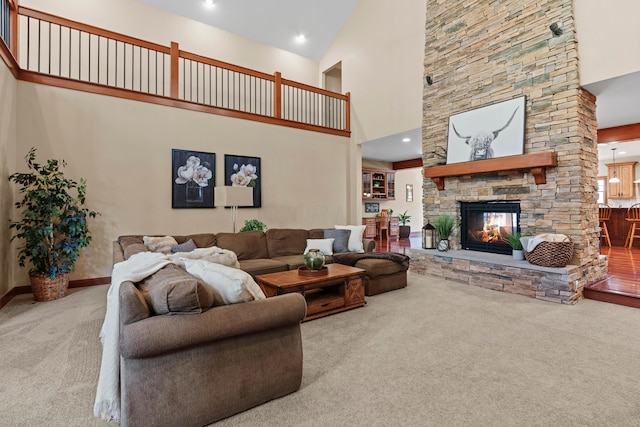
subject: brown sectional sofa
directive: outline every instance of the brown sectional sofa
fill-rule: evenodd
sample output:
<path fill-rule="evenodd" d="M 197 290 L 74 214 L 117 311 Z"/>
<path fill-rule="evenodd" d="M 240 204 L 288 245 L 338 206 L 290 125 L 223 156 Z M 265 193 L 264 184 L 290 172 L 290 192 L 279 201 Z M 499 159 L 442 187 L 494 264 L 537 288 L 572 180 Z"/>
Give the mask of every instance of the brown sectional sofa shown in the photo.
<path fill-rule="evenodd" d="M 121 426 L 148 425 L 205 425 L 295 391 L 300 387 L 302 376 L 302 348 L 300 323 L 306 314 L 306 302 L 301 294 L 295 293 L 242 303 L 189 311 L 198 315 L 155 315 L 144 289 L 161 275 L 172 280 L 183 274 L 186 280 L 194 279 L 186 271 L 171 264 L 148 278 L 138 287 L 131 282 L 124 282 L 120 288 L 120 338 Z M 297 268 L 303 265 L 303 254 L 308 238 L 324 238 L 323 230 L 272 229 L 265 232 L 226 233 L 173 236 L 179 244 L 192 239 L 198 248 L 216 246 L 234 251 L 238 257 L 240 268 L 253 276 Z M 393 261 L 382 259 L 360 259 L 354 265 L 365 270 L 366 296 L 406 286 L 407 267 Z M 113 262 L 121 262 L 139 251 L 146 251 L 142 236 L 122 236 L 114 243 Z M 372 252 L 376 242 L 364 240 L 365 251 Z"/>

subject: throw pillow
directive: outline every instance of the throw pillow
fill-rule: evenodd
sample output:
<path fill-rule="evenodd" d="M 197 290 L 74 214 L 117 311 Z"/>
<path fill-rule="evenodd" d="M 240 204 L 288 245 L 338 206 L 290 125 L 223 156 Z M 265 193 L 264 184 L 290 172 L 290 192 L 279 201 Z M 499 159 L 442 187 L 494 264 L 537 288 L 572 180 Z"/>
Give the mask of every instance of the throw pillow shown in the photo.
<path fill-rule="evenodd" d="M 334 239 L 330 238 L 325 239 L 307 239 L 307 245 L 305 249 L 304 254 L 308 253 L 310 249 L 317 249 L 321 252 L 326 256 L 333 255 L 333 249 Z"/>
<path fill-rule="evenodd" d="M 352 231 L 343 229 L 339 230 L 331 229 L 325 229 L 324 232 L 324 238 L 334 238 L 333 249 L 334 252 L 348 252 L 348 241 Z"/>
<path fill-rule="evenodd" d="M 150 251 L 157 252 L 165 254 L 170 254 L 172 246 L 178 245 L 178 242 L 172 236 L 156 237 L 144 236 L 143 241 L 145 245 Z"/>
<path fill-rule="evenodd" d="M 147 303 L 156 314 L 177 314 L 200 313 L 211 307 L 214 301 L 214 294 L 210 288 L 182 270 L 177 267 L 172 265 L 168 265 L 143 281 L 139 286 L 141 292 Z"/>
<path fill-rule="evenodd" d="M 340 229 L 350 230 L 351 232 L 349 237 L 348 246 L 348 250 L 353 252 L 364 253 L 364 248 L 362 239 L 366 225 L 358 225 L 350 226 L 352 225 L 342 226 L 336 225 L 335 229 L 339 230 Z"/>
<path fill-rule="evenodd" d="M 256 299 L 265 299 L 265 296 L 261 289 L 250 275 L 244 271 L 219 264 L 200 260 L 193 260 L 185 258 L 183 260 L 187 272 L 199 278 L 209 285 L 213 291 L 214 295 L 214 305 L 230 304 L 250 301 Z"/>
<path fill-rule="evenodd" d="M 183 252 L 190 252 L 196 249 L 197 247 L 193 240 L 191 239 L 190 239 L 185 242 L 181 244 L 175 245 L 171 247 L 171 251 L 172 253 Z"/>

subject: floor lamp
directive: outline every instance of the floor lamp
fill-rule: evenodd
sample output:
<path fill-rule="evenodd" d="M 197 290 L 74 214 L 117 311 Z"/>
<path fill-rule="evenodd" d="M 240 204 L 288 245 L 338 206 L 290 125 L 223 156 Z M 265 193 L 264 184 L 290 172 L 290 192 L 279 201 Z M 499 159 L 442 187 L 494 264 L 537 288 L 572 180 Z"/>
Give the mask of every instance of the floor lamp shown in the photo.
<path fill-rule="evenodd" d="M 222 187 L 214 187 L 215 207 L 231 207 L 233 226 L 233 232 L 236 233 L 236 226 L 237 210 L 239 206 L 253 206 L 253 188 L 249 187 L 222 186 Z"/>

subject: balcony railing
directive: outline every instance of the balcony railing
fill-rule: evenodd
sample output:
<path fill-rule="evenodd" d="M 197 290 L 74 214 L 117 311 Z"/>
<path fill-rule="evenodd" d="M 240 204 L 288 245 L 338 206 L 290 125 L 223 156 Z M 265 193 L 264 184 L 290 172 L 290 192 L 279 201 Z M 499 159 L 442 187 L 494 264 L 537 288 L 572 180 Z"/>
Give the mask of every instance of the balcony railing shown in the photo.
<path fill-rule="evenodd" d="M 182 51 L 176 42 L 167 47 L 23 7 L 17 7 L 15 18 L 11 18 L 10 7 L 15 5 L 12 0 L 0 0 L 3 8 L 2 33 L 6 44 L 17 43 L 11 50 L 17 58 L 20 79 L 173 106 L 346 136 L 350 135 L 349 114 L 349 94 L 343 95 L 285 79 L 277 72 L 272 75 Z M 8 17 L 6 26 L 3 12 L 6 8 Z M 18 35 L 14 41 L 11 34 Z"/>

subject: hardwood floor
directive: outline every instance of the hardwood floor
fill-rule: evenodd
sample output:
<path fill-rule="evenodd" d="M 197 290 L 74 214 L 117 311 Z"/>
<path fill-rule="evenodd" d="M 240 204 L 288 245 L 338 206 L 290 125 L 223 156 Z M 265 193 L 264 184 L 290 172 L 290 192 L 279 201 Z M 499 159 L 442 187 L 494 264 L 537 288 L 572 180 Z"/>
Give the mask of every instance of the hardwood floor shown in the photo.
<path fill-rule="evenodd" d="M 609 270 L 606 278 L 586 286 L 584 292 L 586 298 L 633 307 L 640 308 L 640 249 L 634 248 L 630 250 L 623 247 L 616 246 L 612 247 L 603 246 L 601 253 L 609 257 Z M 411 247 L 417 248 L 421 247 L 421 233 L 412 233 L 410 238 L 400 239 L 380 240 L 376 239 L 376 251 L 387 251 L 400 253 L 408 255 Z"/>
<path fill-rule="evenodd" d="M 609 268 L 607 278 L 585 286 L 584 297 L 586 298 L 633 307 L 640 308 L 640 249 L 635 248 L 631 249 L 616 246 L 612 247 L 602 246 L 601 253 L 609 256 Z"/>

